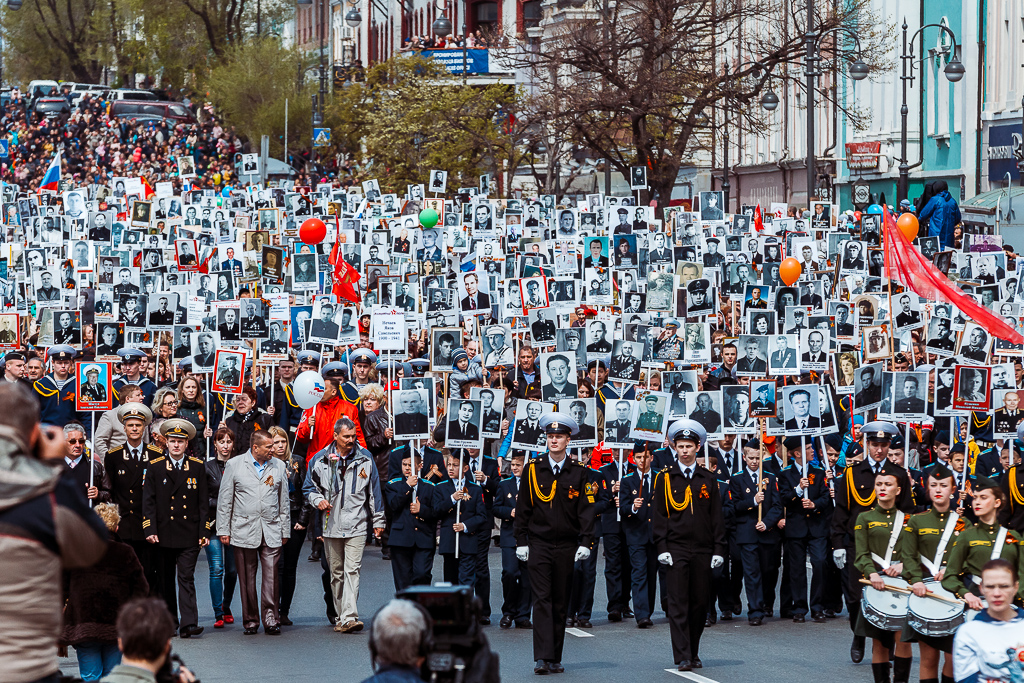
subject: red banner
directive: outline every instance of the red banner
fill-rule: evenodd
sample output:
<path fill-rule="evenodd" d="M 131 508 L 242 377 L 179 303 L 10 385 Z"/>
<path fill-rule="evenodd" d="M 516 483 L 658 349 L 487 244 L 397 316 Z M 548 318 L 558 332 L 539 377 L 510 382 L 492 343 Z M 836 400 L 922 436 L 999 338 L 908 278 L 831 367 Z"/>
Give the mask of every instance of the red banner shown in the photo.
<path fill-rule="evenodd" d="M 849 169 L 861 171 L 872 170 L 876 170 L 879 165 L 879 157 L 881 142 L 877 141 L 873 142 L 866 141 L 862 142 L 845 143 L 847 160 L 846 162 Z"/>

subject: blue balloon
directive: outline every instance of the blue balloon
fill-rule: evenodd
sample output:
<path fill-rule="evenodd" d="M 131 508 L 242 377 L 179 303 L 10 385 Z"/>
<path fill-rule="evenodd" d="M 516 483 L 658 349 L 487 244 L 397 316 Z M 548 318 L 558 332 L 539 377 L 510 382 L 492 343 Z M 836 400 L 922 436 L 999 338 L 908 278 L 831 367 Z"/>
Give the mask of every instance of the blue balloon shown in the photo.
<path fill-rule="evenodd" d="M 232 189 L 230 186 L 225 186 L 223 190 L 222 191 L 222 196 L 225 197 L 229 197 Z"/>
<path fill-rule="evenodd" d="M 871 214 L 882 214 L 883 210 L 881 206 L 877 204 L 872 204 L 867 208 L 866 213 Z"/>

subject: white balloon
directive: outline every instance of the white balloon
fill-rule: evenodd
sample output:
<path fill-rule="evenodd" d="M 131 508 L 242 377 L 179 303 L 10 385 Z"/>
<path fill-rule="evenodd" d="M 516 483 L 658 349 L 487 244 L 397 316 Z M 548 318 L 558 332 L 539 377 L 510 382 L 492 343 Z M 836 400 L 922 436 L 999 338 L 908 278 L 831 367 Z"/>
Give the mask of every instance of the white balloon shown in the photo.
<path fill-rule="evenodd" d="M 320 401 L 325 392 L 325 383 L 323 377 L 316 371 L 310 370 L 301 373 L 293 382 L 292 387 L 295 400 L 299 407 L 304 410 L 312 407 Z"/>

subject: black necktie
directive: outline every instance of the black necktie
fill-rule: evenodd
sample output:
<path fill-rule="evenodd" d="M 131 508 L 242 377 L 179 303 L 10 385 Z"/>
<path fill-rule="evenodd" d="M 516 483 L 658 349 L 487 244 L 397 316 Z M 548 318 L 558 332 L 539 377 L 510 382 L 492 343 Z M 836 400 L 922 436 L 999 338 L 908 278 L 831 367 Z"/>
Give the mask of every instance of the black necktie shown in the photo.
<path fill-rule="evenodd" d="M 650 495 L 650 477 L 649 473 L 644 475 L 644 487 L 643 491 L 645 497 Z"/>
<path fill-rule="evenodd" d="M 553 473 L 556 477 L 557 476 L 560 470 L 560 466 L 559 464 L 555 464 L 553 468 Z"/>

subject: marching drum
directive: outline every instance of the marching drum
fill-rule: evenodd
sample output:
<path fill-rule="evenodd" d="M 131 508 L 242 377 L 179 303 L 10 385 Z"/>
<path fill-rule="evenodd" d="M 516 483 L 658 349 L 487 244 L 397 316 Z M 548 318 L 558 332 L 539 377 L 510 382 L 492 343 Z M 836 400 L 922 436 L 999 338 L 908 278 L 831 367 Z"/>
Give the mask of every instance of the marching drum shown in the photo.
<path fill-rule="evenodd" d="M 910 594 L 908 602 L 908 622 L 912 629 L 924 635 L 937 637 L 953 634 L 959 626 L 965 622 L 965 605 L 952 593 L 946 590 L 937 582 L 924 582 L 927 589 L 944 600 L 929 596 L 920 597 Z"/>
<path fill-rule="evenodd" d="M 862 600 L 862 613 L 867 622 L 879 629 L 887 631 L 901 631 L 907 622 L 908 608 L 908 594 L 887 590 L 879 591 L 866 584 L 863 589 Z M 888 586 L 909 590 L 909 585 L 905 580 L 887 576 L 882 577 Z"/>

